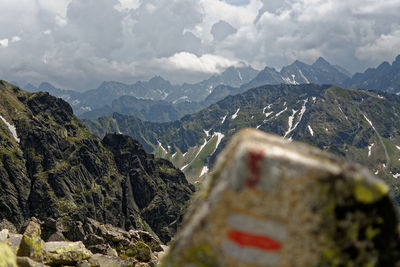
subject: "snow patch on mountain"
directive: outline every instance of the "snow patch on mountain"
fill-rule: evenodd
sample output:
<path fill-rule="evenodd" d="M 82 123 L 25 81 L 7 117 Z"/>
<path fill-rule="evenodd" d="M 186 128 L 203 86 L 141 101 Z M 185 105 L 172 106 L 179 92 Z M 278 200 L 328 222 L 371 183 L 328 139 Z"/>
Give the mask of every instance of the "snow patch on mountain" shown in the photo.
<path fill-rule="evenodd" d="M 368 157 L 370 157 L 371 156 L 372 148 L 374 145 L 374 143 L 369 146 L 368 147 Z"/>
<path fill-rule="evenodd" d="M 161 142 L 160 142 L 157 140 L 159 146 L 165 154 L 166 152 L 167 154 L 167 150 L 162 146 Z"/>
<path fill-rule="evenodd" d="M 275 117 L 277 117 L 281 115 L 281 114 L 287 110 L 287 106 L 286 108 L 275 115 Z"/>
<path fill-rule="evenodd" d="M 263 111 L 263 113 L 266 117 L 267 119 L 273 112 L 274 111 L 268 112 L 266 112 L 267 108 L 268 110 L 271 109 L 272 104 L 270 104 L 264 107 L 262 113 Z"/>
<path fill-rule="evenodd" d="M 214 154 L 221 142 L 221 141 L 225 136 L 225 135 L 219 132 L 215 132 L 214 135 L 215 136 L 218 138 L 217 141 L 214 151 L 211 154 L 211 155 Z"/>
<path fill-rule="evenodd" d="M 289 116 L 288 121 L 288 129 L 285 134 L 284 137 L 285 137 L 289 134 L 295 129 L 293 127 L 292 129 L 293 123 L 293 122 L 295 115 L 297 112 L 297 110 L 293 109 L 292 110 L 292 115 Z"/>
<path fill-rule="evenodd" d="M 172 102 L 174 104 L 175 104 L 182 100 L 187 100 L 188 98 L 188 96 L 183 96 L 181 97 L 180 97 Z"/>
<path fill-rule="evenodd" d="M 16 127 L 5 120 L 5 118 L 0 115 L 0 119 L 4 122 L 13 136 L 16 142 L 19 143 L 20 141 L 20 137 L 19 139 L 16 131 Z"/>
<path fill-rule="evenodd" d="M 398 174 L 392 174 L 395 179 L 399 178 L 400 177 L 400 173 L 396 173 Z"/>
<path fill-rule="evenodd" d="M 300 68 L 299 70 L 300 76 L 306 81 L 304 82 L 309 84 L 310 82 L 302 72 Z"/>
<path fill-rule="evenodd" d="M 209 169 L 207 166 L 204 166 L 202 169 L 200 176 L 200 177 L 208 173 Z"/>
<path fill-rule="evenodd" d="M 308 129 L 312 137 L 313 135 L 314 137 L 314 133 L 313 130 L 310 125 L 308 125 Z"/>
<path fill-rule="evenodd" d="M 367 116 L 363 114 L 363 115 L 366 120 L 375 131 L 375 128 L 371 121 L 366 117 Z"/>
<path fill-rule="evenodd" d="M 208 142 L 207 139 L 204 139 L 204 142 L 201 146 L 194 158 L 194 159 L 197 158 L 197 157 L 205 146 L 206 146 Z"/>
<path fill-rule="evenodd" d="M 284 83 L 296 85 L 299 84 L 295 79 L 295 74 L 293 74 L 292 73 L 291 78 L 287 77 L 282 77 L 282 79 L 286 82 Z"/>
<path fill-rule="evenodd" d="M 304 102 L 301 109 L 299 114 L 299 118 L 295 125 L 293 127 L 293 122 L 295 115 L 297 112 L 297 111 L 293 109 L 293 114 L 289 117 L 288 122 L 289 128 L 287 132 L 286 132 L 284 137 L 285 137 L 291 133 L 291 132 L 295 130 L 301 121 L 303 116 L 306 111 L 306 105 L 308 101 L 308 97 L 307 99 L 303 100 Z"/>
<path fill-rule="evenodd" d="M 240 110 L 240 108 L 238 108 L 236 112 L 235 111 L 235 115 L 234 113 L 231 118 L 234 120 L 234 118 L 235 120 Z"/>
<path fill-rule="evenodd" d="M 187 168 L 189 164 L 184 165 L 182 168 L 181 166 L 181 171 L 182 171 L 186 168 Z"/>
<path fill-rule="evenodd" d="M 225 121 L 227 117 L 227 115 L 225 115 L 222 119 L 221 123 L 222 125 Z"/>
<path fill-rule="evenodd" d="M 267 112 L 269 113 L 265 113 L 266 118 L 267 118 L 272 114 L 274 113 L 272 112 Z"/>

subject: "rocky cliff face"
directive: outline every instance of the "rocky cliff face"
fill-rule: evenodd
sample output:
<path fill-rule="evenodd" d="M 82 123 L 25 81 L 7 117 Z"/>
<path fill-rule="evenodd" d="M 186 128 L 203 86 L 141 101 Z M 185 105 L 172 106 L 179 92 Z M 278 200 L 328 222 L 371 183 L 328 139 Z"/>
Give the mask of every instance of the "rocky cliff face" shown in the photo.
<path fill-rule="evenodd" d="M 146 153 L 140 144 L 129 137 L 118 134 L 107 135 L 102 141 L 88 132 L 83 125 L 73 114 L 71 107 L 64 101 L 51 96 L 47 93 L 27 93 L 8 83 L 0 81 L 0 113 L 2 120 L 0 124 L 0 180 L 2 184 L 0 188 L 0 220 L 6 218 L 19 229 L 25 220 L 33 216 L 42 219 L 48 218 L 85 221 L 89 218 L 127 229 L 141 229 L 156 233 L 163 242 L 169 241 L 176 229 L 176 223 L 180 218 L 182 210 L 194 189 L 186 180 L 183 174 L 170 163 Z"/>

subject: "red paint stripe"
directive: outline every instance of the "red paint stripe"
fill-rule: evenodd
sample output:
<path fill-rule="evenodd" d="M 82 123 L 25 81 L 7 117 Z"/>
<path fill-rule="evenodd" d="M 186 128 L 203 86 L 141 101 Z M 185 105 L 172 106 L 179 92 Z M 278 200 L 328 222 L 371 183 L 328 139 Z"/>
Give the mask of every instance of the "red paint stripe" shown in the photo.
<path fill-rule="evenodd" d="M 248 162 L 248 166 L 250 173 L 246 180 L 246 185 L 251 188 L 254 188 L 259 182 L 262 169 L 262 165 L 261 165 L 263 157 L 263 152 L 261 151 L 251 151 L 249 157 Z"/>
<path fill-rule="evenodd" d="M 242 246 L 256 247 L 257 248 L 268 251 L 277 251 L 281 249 L 281 244 L 277 241 L 267 236 L 258 235 L 242 232 L 235 230 L 231 230 L 228 234 L 229 239 L 234 242 Z"/>

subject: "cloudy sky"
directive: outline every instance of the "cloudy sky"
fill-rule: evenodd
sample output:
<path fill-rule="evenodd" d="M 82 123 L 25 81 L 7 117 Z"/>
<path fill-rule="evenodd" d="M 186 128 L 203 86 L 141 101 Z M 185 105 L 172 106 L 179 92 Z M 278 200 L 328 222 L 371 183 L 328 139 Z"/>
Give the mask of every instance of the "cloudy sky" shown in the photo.
<path fill-rule="evenodd" d="M 130 83 L 140 79 L 147 79 L 157 74 L 177 83 L 185 81 L 193 82 L 222 71 L 229 66 L 248 64 L 260 69 L 267 65 L 278 69 L 298 59 L 310 64 L 320 56 L 335 64 L 339 64 L 352 72 L 363 71 L 369 66 L 375 66 L 385 60 L 391 62 L 400 51 L 400 0 L 203 0 L 0 0 L 0 78 L 24 84 L 30 82 L 36 85 L 45 80 L 63 88 L 85 90 L 97 87 L 103 80 L 112 80 Z"/>

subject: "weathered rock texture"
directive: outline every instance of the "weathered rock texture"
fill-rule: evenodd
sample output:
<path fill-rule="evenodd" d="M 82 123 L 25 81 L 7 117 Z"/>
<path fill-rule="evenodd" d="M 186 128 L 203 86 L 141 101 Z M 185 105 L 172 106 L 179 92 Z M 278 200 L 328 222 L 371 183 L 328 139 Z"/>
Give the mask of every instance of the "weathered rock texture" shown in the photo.
<path fill-rule="evenodd" d="M 2 239 L 0 242 L 0 266 L 15 266 L 13 265 L 5 265 L 6 258 L 9 257 L 9 264 L 16 259 L 18 266 L 38 267 L 45 266 L 86 266 L 91 267 L 126 266 L 156 266 L 159 262 L 159 257 L 164 253 L 164 249 L 159 241 L 148 232 L 137 230 L 126 231 L 108 224 L 102 224 L 89 218 L 87 223 L 78 222 L 74 225 L 64 225 L 65 221 L 58 221 L 54 222 L 57 226 L 57 231 L 63 239 L 58 241 L 49 241 L 45 242 L 41 237 L 49 226 L 49 222 L 44 222 L 32 217 L 32 219 L 28 221 L 23 234 L 14 234 L 6 229 L 1 231 Z M 81 241 L 77 241 L 73 242 L 65 239 L 62 233 L 76 232 L 76 236 L 81 235 Z"/>
<path fill-rule="evenodd" d="M 89 218 L 126 229 L 141 229 L 157 234 L 163 242 L 169 241 L 176 230 L 176 225 L 180 218 L 187 201 L 194 190 L 193 186 L 189 185 L 181 171 L 175 168 L 168 161 L 156 159 L 145 152 L 140 144 L 129 137 L 117 134 L 107 135 L 103 141 L 89 133 L 82 124 L 73 114 L 71 107 L 64 101 L 51 96 L 47 93 L 27 93 L 8 83 L 0 81 L 0 147 L 0 221 L 6 219 L 12 223 L 20 230 L 24 222 L 33 216 L 48 223 L 47 229 L 43 232 L 44 238 L 54 241 L 61 241 L 64 236 L 73 241 L 81 240 L 82 225 L 87 223 Z M 61 221 L 64 225 L 75 224 L 77 229 L 64 232 L 57 231 L 58 226 L 49 220 Z M 80 222 L 81 226 L 75 223 Z"/>
<path fill-rule="evenodd" d="M 349 164 L 330 155 L 305 145 L 289 141 L 254 130 L 244 130 L 235 137 L 219 157 L 214 171 L 209 183 L 200 194 L 185 224 L 161 266 L 335 266 L 394 266 L 399 258 L 399 239 L 396 231 L 397 221 L 393 206 L 387 195 L 388 190 L 387 186 L 362 167 Z"/>

